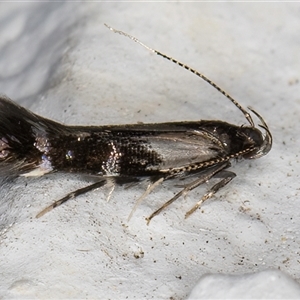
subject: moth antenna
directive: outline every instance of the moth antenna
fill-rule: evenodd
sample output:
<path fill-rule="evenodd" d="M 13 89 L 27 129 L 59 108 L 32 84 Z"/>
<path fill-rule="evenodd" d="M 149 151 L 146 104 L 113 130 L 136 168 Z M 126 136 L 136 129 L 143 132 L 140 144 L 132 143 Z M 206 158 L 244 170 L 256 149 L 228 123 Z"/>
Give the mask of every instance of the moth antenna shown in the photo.
<path fill-rule="evenodd" d="M 115 29 L 106 24 L 104 24 L 105 26 L 115 33 L 117 33 L 124 36 L 129 38 L 135 42 L 139 44 L 151 52 L 163 57 L 163 58 L 167 59 L 185 69 L 196 75 L 205 81 L 217 90 L 227 98 L 242 112 L 249 123 L 252 127 L 255 127 L 253 120 L 250 114 L 233 98 L 226 92 L 222 89 L 215 83 L 204 75 L 184 64 L 171 57 L 164 54 L 146 45 L 133 36 L 130 35 L 122 31 L 118 30 Z"/>

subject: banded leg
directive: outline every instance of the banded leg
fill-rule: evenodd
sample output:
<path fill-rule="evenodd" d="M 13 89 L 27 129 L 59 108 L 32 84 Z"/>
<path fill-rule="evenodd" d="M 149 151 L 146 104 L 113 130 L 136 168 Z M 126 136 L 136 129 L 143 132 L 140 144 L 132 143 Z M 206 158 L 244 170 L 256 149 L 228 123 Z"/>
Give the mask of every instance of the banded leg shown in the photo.
<path fill-rule="evenodd" d="M 127 221 L 129 221 L 131 218 L 133 214 L 146 196 L 150 194 L 153 189 L 165 180 L 165 179 L 166 178 L 162 177 L 160 178 L 154 182 L 149 184 L 145 192 L 139 197 L 134 206 L 129 216 L 128 217 Z"/>
<path fill-rule="evenodd" d="M 216 193 L 223 187 L 227 185 L 236 175 L 235 173 L 227 171 L 227 173 L 226 171 L 227 176 L 216 184 L 202 197 L 200 201 L 199 201 L 185 214 L 185 218 L 189 217 L 192 213 L 198 209 L 202 204 L 202 203 L 210 198 Z"/>
<path fill-rule="evenodd" d="M 194 189 L 199 186 L 213 177 L 218 173 L 230 166 L 227 161 L 226 163 L 221 164 L 213 167 L 208 170 L 201 175 L 203 176 L 200 177 L 188 184 L 184 185 L 184 188 L 179 192 L 172 198 L 164 204 L 158 209 L 154 212 L 148 217 L 146 218 L 147 224 L 148 225 L 153 217 L 154 217 L 180 197 L 180 196 L 185 195 L 190 191 Z"/>
<path fill-rule="evenodd" d="M 98 188 L 102 186 L 106 183 L 106 179 L 104 179 L 102 180 L 97 182 L 80 189 L 79 189 L 68 194 L 64 197 L 56 201 L 55 202 L 44 209 L 39 213 L 36 215 L 36 219 L 37 218 L 43 217 L 42 216 L 58 206 L 59 206 L 64 203 L 71 199 L 72 199 L 78 196 L 86 193 Z"/>

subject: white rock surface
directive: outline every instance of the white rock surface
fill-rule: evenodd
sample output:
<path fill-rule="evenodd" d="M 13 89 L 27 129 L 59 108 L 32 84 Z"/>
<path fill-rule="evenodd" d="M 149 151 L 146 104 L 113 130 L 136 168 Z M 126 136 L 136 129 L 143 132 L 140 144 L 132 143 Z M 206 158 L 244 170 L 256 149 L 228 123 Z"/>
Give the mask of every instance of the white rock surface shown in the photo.
<path fill-rule="evenodd" d="M 0 91 L 22 105 L 41 115 L 64 123 L 92 125 L 208 119 L 219 119 L 237 124 L 245 124 L 243 117 L 231 103 L 198 78 L 166 60 L 151 54 L 133 42 L 109 31 L 103 22 L 134 35 L 150 46 L 176 58 L 205 74 L 217 83 L 245 106 L 252 106 L 265 118 L 274 136 L 274 146 L 269 155 L 259 160 L 242 162 L 231 167 L 238 174 L 234 180 L 188 219 L 184 221 L 184 214 L 205 193 L 207 186 L 200 187 L 185 199 L 180 199 L 147 226 L 144 219 L 179 189 L 168 183 L 155 190 L 139 207 L 129 223 L 127 218 L 136 200 L 146 187 L 137 186 L 127 190 L 117 187 L 109 203 L 105 201 L 109 188 L 103 188 L 71 201 L 39 219 L 34 216 L 46 206 L 67 193 L 89 183 L 79 175 L 54 174 L 35 179 L 20 178 L 2 181 L 0 203 L 0 268 L 1 272 L 0 297 L 7 299 L 75 298 L 134 299 L 146 298 L 181 299 L 186 297 L 204 274 L 225 274 L 211 277 L 215 281 L 228 282 L 222 286 L 225 295 L 230 295 L 233 282 L 245 282 L 246 273 L 257 273 L 252 280 L 261 280 L 262 284 L 255 295 L 242 284 L 236 284 L 236 291 L 246 298 L 273 298 L 274 286 L 268 283 L 274 279 L 286 297 L 292 297 L 299 290 L 295 283 L 280 273 L 261 272 L 270 268 L 281 270 L 296 281 L 300 279 L 299 257 L 300 215 L 299 182 L 300 170 L 299 166 L 300 62 L 300 6 L 295 3 L 17 3 L 2 2 L 0 6 Z M 210 277 L 203 277 L 206 292 L 211 285 L 205 283 Z"/>
<path fill-rule="evenodd" d="M 192 291 L 188 298 L 189 299 L 299 299 L 300 295 L 300 285 L 282 272 L 277 270 L 266 270 L 255 274 L 251 274 L 230 276 L 222 274 L 216 274 L 204 275 Z"/>

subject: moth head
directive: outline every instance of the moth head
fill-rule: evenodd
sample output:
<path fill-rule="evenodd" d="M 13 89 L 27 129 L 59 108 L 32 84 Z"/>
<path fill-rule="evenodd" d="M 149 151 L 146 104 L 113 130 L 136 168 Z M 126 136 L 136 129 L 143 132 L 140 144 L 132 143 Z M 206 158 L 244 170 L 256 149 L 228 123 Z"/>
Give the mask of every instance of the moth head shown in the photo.
<path fill-rule="evenodd" d="M 243 155 L 244 158 L 249 159 L 254 159 L 259 158 L 265 155 L 271 150 L 272 146 L 272 136 L 266 123 L 262 117 L 255 111 L 252 108 L 248 107 L 254 114 L 258 117 L 262 124 L 257 125 L 265 131 L 264 135 L 261 130 L 257 127 L 253 126 L 249 127 L 248 126 L 243 128 L 242 133 L 244 137 L 245 141 L 245 143 L 251 145 L 253 148 L 253 150 Z"/>

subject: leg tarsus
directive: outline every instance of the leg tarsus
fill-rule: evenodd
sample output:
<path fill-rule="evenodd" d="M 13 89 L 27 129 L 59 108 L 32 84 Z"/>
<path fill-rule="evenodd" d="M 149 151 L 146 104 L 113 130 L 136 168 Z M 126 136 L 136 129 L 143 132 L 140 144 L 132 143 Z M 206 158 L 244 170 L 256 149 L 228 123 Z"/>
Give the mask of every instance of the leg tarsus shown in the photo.
<path fill-rule="evenodd" d="M 114 192 L 116 184 L 115 182 L 110 182 L 110 184 L 112 184 L 111 190 L 109 192 L 107 196 L 107 197 L 106 201 L 109 202 L 111 198 L 113 192 Z M 107 182 L 109 182 L 108 180 Z"/>
<path fill-rule="evenodd" d="M 202 177 L 198 178 L 190 183 L 185 185 L 183 190 L 179 192 L 172 198 L 164 204 L 158 209 L 154 212 L 148 217 L 146 218 L 147 224 L 148 225 L 153 217 L 154 217 L 171 204 L 181 196 L 186 194 L 197 187 L 210 179 L 223 170 L 229 166 L 227 162 L 213 167 L 209 170 L 210 172 L 202 174 Z"/>
<path fill-rule="evenodd" d="M 215 194 L 223 187 L 229 183 L 236 175 L 236 174 L 232 172 L 226 171 L 227 177 L 224 178 L 213 186 L 201 199 L 201 200 L 196 203 L 185 215 L 185 218 L 189 217 L 192 213 L 196 211 L 202 204 L 202 203 L 210 198 Z"/>

